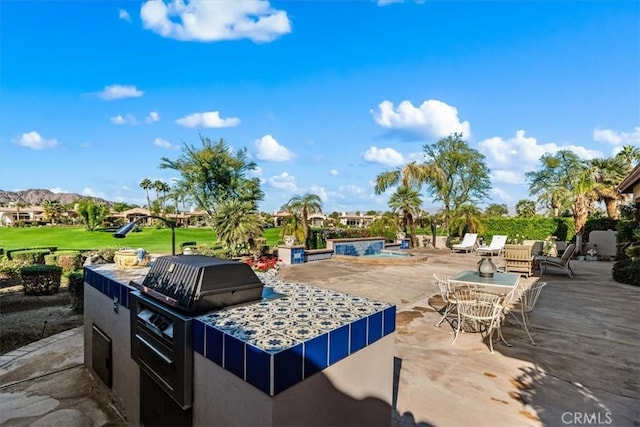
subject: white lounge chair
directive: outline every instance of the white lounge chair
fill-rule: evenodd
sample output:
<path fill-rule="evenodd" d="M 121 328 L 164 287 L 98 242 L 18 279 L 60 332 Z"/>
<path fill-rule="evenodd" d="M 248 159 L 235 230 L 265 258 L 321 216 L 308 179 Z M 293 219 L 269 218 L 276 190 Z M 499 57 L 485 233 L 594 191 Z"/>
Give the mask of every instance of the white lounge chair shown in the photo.
<path fill-rule="evenodd" d="M 459 251 L 464 251 L 468 253 L 473 251 L 476 247 L 477 233 L 466 233 L 461 243 L 452 245 L 452 249 L 454 252 Z"/>
<path fill-rule="evenodd" d="M 476 251 L 478 255 L 500 255 L 503 251 L 506 244 L 507 236 L 505 235 L 493 235 L 490 245 L 483 245 L 478 247 Z"/>

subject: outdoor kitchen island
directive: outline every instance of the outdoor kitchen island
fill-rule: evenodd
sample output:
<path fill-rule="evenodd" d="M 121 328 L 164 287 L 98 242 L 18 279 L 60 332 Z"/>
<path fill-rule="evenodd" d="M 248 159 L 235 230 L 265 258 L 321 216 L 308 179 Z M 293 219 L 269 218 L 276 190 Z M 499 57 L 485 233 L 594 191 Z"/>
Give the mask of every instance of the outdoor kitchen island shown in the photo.
<path fill-rule="evenodd" d="M 136 284 L 144 283 L 150 268 L 117 270 L 115 263 L 85 267 L 85 365 L 106 384 L 131 425 L 368 425 L 389 425 L 391 421 L 394 355 L 395 305 L 306 285 L 282 282 L 268 274 L 259 276 L 264 284 L 260 299 L 192 315 L 172 311 L 153 301 L 141 299 Z M 154 345 L 151 334 L 136 332 L 134 322 L 155 325 L 158 344 Z M 144 357 L 159 360 L 157 368 L 146 364 Z"/>

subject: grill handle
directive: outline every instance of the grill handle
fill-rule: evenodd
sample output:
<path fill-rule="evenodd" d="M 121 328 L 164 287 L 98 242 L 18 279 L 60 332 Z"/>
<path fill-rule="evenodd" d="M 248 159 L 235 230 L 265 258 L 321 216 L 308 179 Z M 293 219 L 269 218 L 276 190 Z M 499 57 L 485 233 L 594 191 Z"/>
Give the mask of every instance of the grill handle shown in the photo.
<path fill-rule="evenodd" d="M 173 361 L 163 354 L 144 338 L 140 335 L 136 333 L 136 339 L 159 358 L 166 364 L 170 366 L 173 364 Z"/>

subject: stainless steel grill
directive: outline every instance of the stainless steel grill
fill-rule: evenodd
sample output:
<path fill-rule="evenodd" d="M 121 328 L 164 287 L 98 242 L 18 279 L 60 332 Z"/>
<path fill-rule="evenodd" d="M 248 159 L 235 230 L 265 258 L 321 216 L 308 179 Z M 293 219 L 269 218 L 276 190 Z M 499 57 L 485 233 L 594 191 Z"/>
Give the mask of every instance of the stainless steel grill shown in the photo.
<path fill-rule="evenodd" d="M 249 266 L 243 263 L 206 256 L 198 255 L 189 255 L 185 256 L 178 255 L 157 258 L 140 287 L 141 292 L 150 296 L 180 311 L 187 313 L 203 312 L 260 299 L 262 294 L 263 284 Z"/>
<path fill-rule="evenodd" d="M 261 299 L 264 285 L 249 266 L 243 263 L 198 255 L 180 255 L 157 258 L 142 284 L 130 283 L 139 290 L 131 293 L 130 311 L 131 315 L 131 355 L 141 368 L 141 424 L 153 425 L 172 415 L 184 420 L 183 424 L 189 424 L 193 382 L 192 316 L 224 307 Z M 176 410 L 160 412 L 150 396 L 156 394 L 151 386 L 142 388 L 142 384 L 154 384 L 160 387 L 177 405 Z M 150 414 L 151 419 L 143 420 L 142 414 Z"/>

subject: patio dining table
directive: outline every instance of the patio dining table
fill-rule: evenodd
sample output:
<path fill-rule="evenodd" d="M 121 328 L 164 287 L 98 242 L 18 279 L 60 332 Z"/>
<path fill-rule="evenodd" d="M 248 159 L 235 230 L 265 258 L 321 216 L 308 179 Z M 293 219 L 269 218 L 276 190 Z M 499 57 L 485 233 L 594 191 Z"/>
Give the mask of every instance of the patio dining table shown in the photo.
<path fill-rule="evenodd" d="M 506 296 L 506 302 L 513 302 L 519 298 L 518 285 L 521 278 L 520 274 L 498 272 L 494 273 L 493 277 L 484 277 L 480 276 L 479 272 L 475 270 L 466 270 L 455 274 L 448 279 L 451 287 L 466 285 L 478 288 L 491 292 Z"/>

